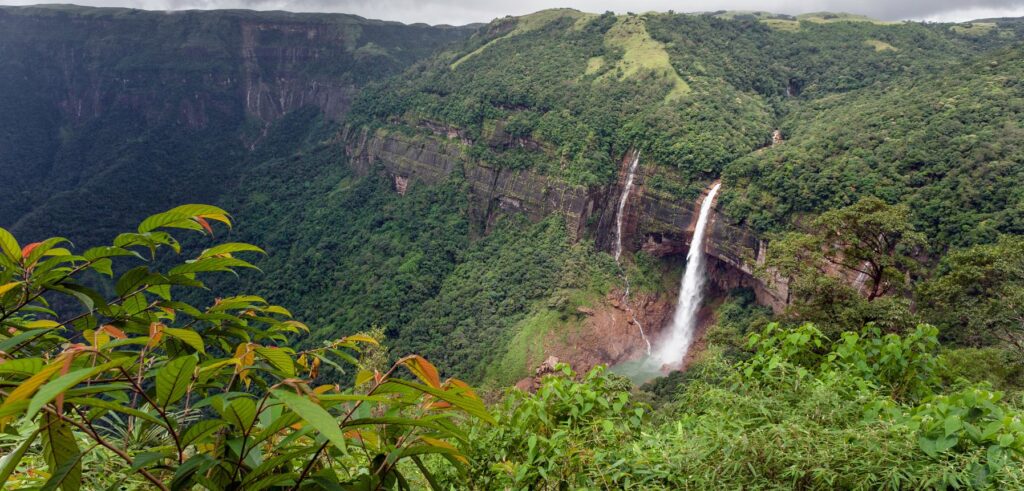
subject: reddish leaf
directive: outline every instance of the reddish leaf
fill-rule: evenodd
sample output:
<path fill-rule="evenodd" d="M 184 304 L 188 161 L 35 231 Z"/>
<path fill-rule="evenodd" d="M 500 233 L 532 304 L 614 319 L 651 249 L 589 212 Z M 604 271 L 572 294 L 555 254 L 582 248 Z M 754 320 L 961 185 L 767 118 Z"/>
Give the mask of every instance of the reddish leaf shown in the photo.
<path fill-rule="evenodd" d="M 193 218 L 208 232 L 212 235 L 214 233 L 212 228 L 210 224 L 202 217 L 201 216 L 197 216 Z"/>
<path fill-rule="evenodd" d="M 165 325 L 159 322 L 155 322 L 150 324 L 149 329 L 149 336 L 150 338 L 147 347 L 152 347 L 156 346 L 163 337 Z"/>
<path fill-rule="evenodd" d="M 41 244 L 41 242 L 36 242 L 28 244 L 22 249 L 22 258 L 27 258 L 35 248 Z"/>
<path fill-rule="evenodd" d="M 249 375 L 249 368 L 255 363 L 256 345 L 252 343 L 245 342 L 238 345 L 235 352 L 234 358 L 239 361 L 235 368 L 235 372 L 248 388 L 251 382 Z"/>
<path fill-rule="evenodd" d="M 418 355 L 411 355 L 402 359 L 401 363 L 405 365 L 415 376 L 428 385 L 435 388 L 441 388 L 441 384 L 438 371 L 432 364 L 422 357 Z"/>
<path fill-rule="evenodd" d="M 121 330 L 112 325 L 108 324 L 103 326 L 98 330 L 106 333 L 112 337 L 119 339 L 126 339 L 127 337 L 125 333 Z"/>
<path fill-rule="evenodd" d="M 68 373 L 70 369 L 74 357 L 73 353 L 65 357 L 59 373 L 62 376 Z M 62 392 L 56 396 L 55 403 L 56 408 L 58 417 L 62 417 L 63 406 L 64 398 L 64 393 Z"/>

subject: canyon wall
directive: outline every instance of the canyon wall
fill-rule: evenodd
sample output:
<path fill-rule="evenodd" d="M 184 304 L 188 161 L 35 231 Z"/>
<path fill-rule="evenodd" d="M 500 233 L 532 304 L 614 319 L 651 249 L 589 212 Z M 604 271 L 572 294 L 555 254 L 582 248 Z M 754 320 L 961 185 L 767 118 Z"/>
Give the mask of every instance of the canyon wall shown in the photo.
<path fill-rule="evenodd" d="M 301 14 L 281 12 L 227 11 L 193 11 L 161 12 L 126 9 L 100 9 L 61 5 L 28 7 L 0 7 L 0 85 L 20 85 L 47 106 L 56 106 L 64 123 L 83 125 L 103 116 L 127 110 L 142 115 L 147 124 L 170 123 L 205 129 L 212 120 L 248 117 L 267 123 L 306 105 L 318 106 L 329 119 L 340 119 L 346 113 L 357 90 L 368 82 L 395 74 L 444 45 L 468 36 L 473 29 L 378 21 L 342 14 Z"/>
<path fill-rule="evenodd" d="M 443 137 L 408 136 L 397 131 L 378 130 L 372 133 L 365 130 L 359 130 L 346 136 L 351 164 L 359 174 L 367 175 L 379 164 L 395 181 L 396 187 L 416 183 L 437 184 L 454 172 L 463 173 L 473 195 L 474 216 L 486 226 L 504 213 L 519 212 L 536 221 L 554 213 L 564 214 L 570 236 L 578 239 L 584 235 L 588 218 L 602 207 L 608 190 L 567 185 L 527 170 L 512 170 L 496 168 L 470 158 L 467 154 L 465 142 L 456 133 Z"/>
<path fill-rule="evenodd" d="M 416 183 L 437 184 L 456 171 L 463 174 L 472 192 L 476 218 L 487 225 L 503 213 L 520 212 L 536 221 L 552 213 L 565 215 L 567 229 L 573 238 L 592 237 L 600 248 L 610 250 L 613 239 L 616 208 L 612 202 L 618 195 L 624 179 L 625 161 L 616 184 L 603 187 L 574 186 L 528 170 L 497 169 L 471 158 L 467 152 L 468 142 L 457 132 L 431 126 L 432 135 L 412 134 L 395 129 L 349 130 L 343 135 L 353 166 L 362 176 L 379 169 L 391 176 L 397 190 Z M 663 166 L 641 161 L 632 193 L 625 209 L 626 216 L 623 227 L 624 249 L 631 251 L 643 250 L 654 255 L 685 254 L 691 241 L 700 199 L 681 201 L 646 188 L 645 181 L 651 174 L 669 172 Z M 724 290 L 739 287 L 752 287 L 761 303 L 780 311 L 786 303 L 785 285 L 769 286 L 754 276 L 754 268 L 763 262 L 766 244 L 747 229 L 733 224 L 717 211 L 712 216 L 705 249 L 712 259 L 709 265 L 710 279 Z"/>

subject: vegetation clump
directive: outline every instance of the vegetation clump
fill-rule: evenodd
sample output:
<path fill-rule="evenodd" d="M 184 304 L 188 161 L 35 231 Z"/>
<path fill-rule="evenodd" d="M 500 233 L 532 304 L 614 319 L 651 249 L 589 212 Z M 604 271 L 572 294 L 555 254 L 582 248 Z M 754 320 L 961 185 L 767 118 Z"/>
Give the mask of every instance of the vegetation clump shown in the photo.
<path fill-rule="evenodd" d="M 135 232 L 120 233 L 111 244 L 73 253 L 63 237 L 22 245 L 6 229 L 0 229 L 0 423 L 4 431 L 0 478 L 6 487 L 75 490 L 137 485 L 163 489 L 333 489 L 344 485 L 359 489 L 410 488 L 409 479 L 433 480 L 421 459 L 432 454 L 442 455 L 461 471 L 467 461 L 453 443 L 467 437 L 457 425 L 467 418 L 493 419 L 469 386 L 456 379 L 442 380 L 436 368 L 419 355 L 404 356 L 382 372 L 358 359 L 363 346 L 379 344 L 374 337 L 356 334 L 301 351 L 288 347 L 290 339 L 309 330 L 285 309 L 252 295 L 221 296 L 201 308 L 179 300 L 180 291 L 205 288 L 204 276 L 255 266 L 239 256 L 262 252 L 259 247 L 234 241 L 212 245 L 188 260 L 163 268 L 150 261 L 168 251 L 179 254 L 183 248 L 172 232 L 179 228 L 212 235 L 217 221 L 231 227 L 231 218 L 218 207 L 187 204 L 145 219 Z M 355 375 L 343 384 L 319 376 L 321 367 L 332 366 L 342 373 L 346 364 Z"/>

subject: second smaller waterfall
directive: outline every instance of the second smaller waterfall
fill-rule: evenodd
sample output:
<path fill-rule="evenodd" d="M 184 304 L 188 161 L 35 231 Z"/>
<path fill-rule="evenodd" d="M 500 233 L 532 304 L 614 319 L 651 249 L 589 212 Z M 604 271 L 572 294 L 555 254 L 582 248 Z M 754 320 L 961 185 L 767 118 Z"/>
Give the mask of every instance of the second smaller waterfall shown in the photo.
<path fill-rule="evenodd" d="M 707 225 L 715 197 L 721 184 L 717 182 L 710 190 L 702 203 L 687 256 L 686 268 L 682 280 L 677 304 L 672 323 L 655 356 L 661 364 L 676 365 L 683 361 L 693 341 L 697 322 L 697 314 L 703 299 L 703 289 L 705 281 L 705 256 L 703 245 Z"/>
<path fill-rule="evenodd" d="M 634 177 L 639 163 L 640 151 L 637 150 L 629 166 L 619 201 L 616 218 L 616 240 L 614 258 L 619 267 L 620 272 L 625 285 L 625 289 L 622 300 L 629 311 L 633 322 L 637 327 L 642 338 L 646 345 L 648 356 L 651 352 L 651 343 L 647 338 L 642 325 L 636 315 L 636 313 L 630 306 L 629 300 L 630 290 L 631 289 L 628 276 L 622 266 L 620 260 L 623 248 L 622 232 L 623 228 L 623 223 L 626 205 L 633 186 Z"/>
<path fill-rule="evenodd" d="M 614 256 L 617 263 L 619 262 L 623 248 L 623 242 L 622 238 L 624 215 L 626 205 L 633 186 L 634 176 L 639 163 L 640 155 L 640 151 L 637 150 L 629 166 L 618 204 L 616 219 L 616 242 Z"/>

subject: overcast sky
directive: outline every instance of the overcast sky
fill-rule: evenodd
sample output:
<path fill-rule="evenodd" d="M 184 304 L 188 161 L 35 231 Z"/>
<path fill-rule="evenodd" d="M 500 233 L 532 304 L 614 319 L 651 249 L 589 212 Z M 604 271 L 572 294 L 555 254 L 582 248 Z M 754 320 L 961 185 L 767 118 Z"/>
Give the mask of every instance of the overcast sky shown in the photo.
<path fill-rule="evenodd" d="M 368 18 L 437 24 L 462 24 L 487 21 L 506 15 L 519 15 L 554 7 L 570 7 L 589 12 L 615 11 L 620 12 L 632 11 L 637 12 L 674 10 L 680 12 L 727 10 L 756 10 L 792 14 L 820 11 L 836 11 L 860 14 L 884 20 L 962 21 L 989 17 L 1024 16 L 1024 0 L 674 0 L 527 0 L 505 1 L 443 0 L 133 0 L 72 0 L 75 4 L 98 6 L 122 6 L 158 10 L 241 8 L 261 10 L 285 10 L 301 12 L 340 12 L 357 14 Z M 43 3 L 38 0 L 0 0 L 0 5 L 21 5 Z"/>

